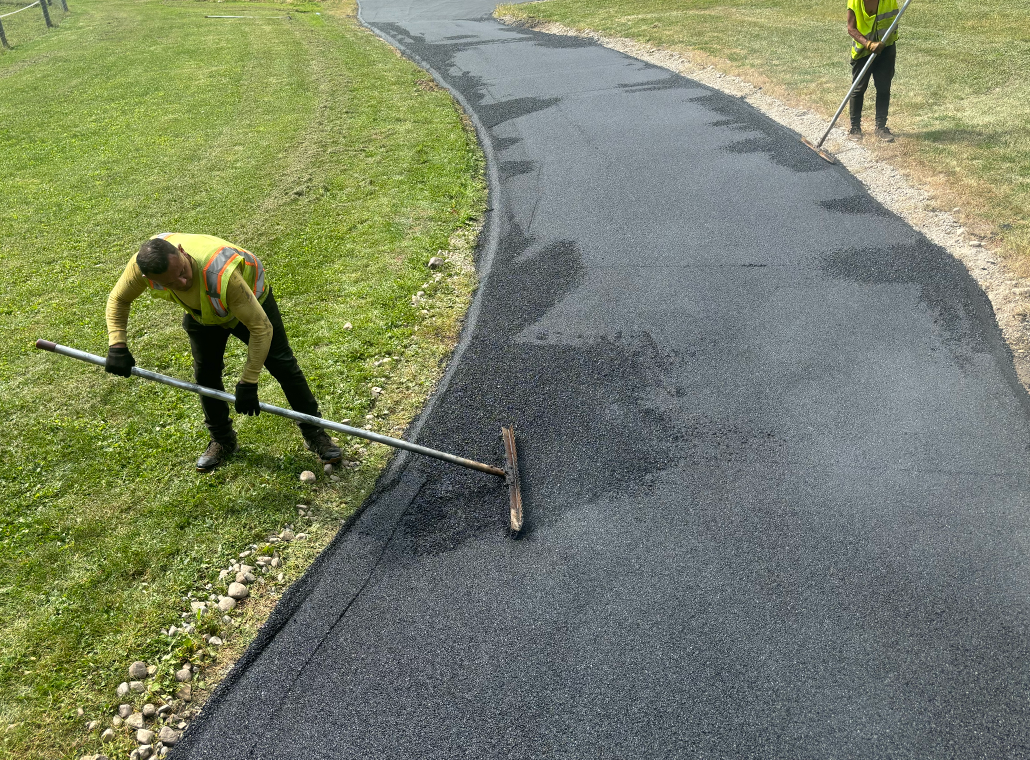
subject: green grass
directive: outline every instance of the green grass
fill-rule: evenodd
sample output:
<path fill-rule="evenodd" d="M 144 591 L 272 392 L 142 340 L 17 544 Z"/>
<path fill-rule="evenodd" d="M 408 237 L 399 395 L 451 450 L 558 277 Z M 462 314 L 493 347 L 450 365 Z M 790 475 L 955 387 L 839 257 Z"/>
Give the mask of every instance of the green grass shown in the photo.
<path fill-rule="evenodd" d="M 326 417 L 352 420 L 381 431 L 401 431 L 430 393 L 457 332 L 475 280 L 467 257 L 485 201 L 481 153 L 449 96 L 426 83 L 424 75 L 355 23 L 348 5 L 177 2 L 173 0 L 73 0 L 59 27 L 0 56 L 0 174 L 4 187 L 0 218 L 0 305 L 4 326 L 0 341 L 0 637 L 0 757 L 73 757 L 101 750 L 98 731 L 85 732 L 85 718 L 109 725 L 117 686 L 133 659 L 160 662 L 165 676 L 195 642 L 172 643 L 158 633 L 189 610 L 188 595 L 201 591 L 240 550 L 295 518 L 294 504 L 308 502 L 322 518 L 321 541 L 365 498 L 388 455 L 383 448 L 346 441 L 345 455 L 362 464 L 310 489 L 297 482 L 301 469 L 318 469 L 293 424 L 268 414 L 238 422 L 242 452 L 211 476 L 194 473 L 192 464 L 207 442 L 196 397 L 159 385 L 109 376 L 100 369 L 31 348 L 38 337 L 102 354 L 106 351 L 105 299 L 139 242 L 162 230 L 209 232 L 244 245 L 264 260 L 291 339 Z M 182 378 L 191 378 L 190 350 L 175 307 L 144 296 L 133 305 L 128 342 L 141 366 Z M 246 348 L 234 339 L 227 354 L 226 382 L 232 383 L 242 367 Z M 433 282 L 425 262 L 443 248 L 454 252 L 440 282 Z M 280 389 L 265 372 L 261 399 L 285 406 Z M 291 19 L 221 20 L 203 18 L 209 14 L 290 15 Z M 428 305 L 412 306 L 411 295 L 426 290 Z M 114 754 L 127 757 L 127 735 Z M 385 388 L 374 401 L 370 387 Z"/>
<path fill-rule="evenodd" d="M 890 161 L 913 170 L 932 188 L 943 207 L 961 206 L 967 227 L 1000 240 L 1018 265 L 1030 273 L 1030 87 L 1030 35 L 1027 31 L 1027 3 L 995 0 L 972 4 L 951 0 L 915 1 L 903 17 L 896 79 L 892 89 L 891 128 L 903 137 L 895 145 L 876 148 Z M 702 54 L 730 73 L 740 74 L 790 103 L 816 109 L 831 118 L 850 85 L 849 44 L 845 29 L 845 4 L 840 0 L 821 0 L 803 5 L 777 0 L 549 0 L 527 5 L 500 6 L 497 14 L 551 21 L 612 36 L 626 37 L 668 49 Z"/>
<path fill-rule="evenodd" d="M 12 49 L 17 49 L 55 31 L 47 28 L 42 10 L 38 5 L 19 12 L 0 20 L 8 43 Z M 35 0 L 0 0 L 0 17 L 26 7 Z M 59 0 L 53 0 L 53 4 L 48 3 L 48 12 L 55 27 L 59 27 L 66 17 Z M 0 56 L 7 53 L 0 44 Z"/>

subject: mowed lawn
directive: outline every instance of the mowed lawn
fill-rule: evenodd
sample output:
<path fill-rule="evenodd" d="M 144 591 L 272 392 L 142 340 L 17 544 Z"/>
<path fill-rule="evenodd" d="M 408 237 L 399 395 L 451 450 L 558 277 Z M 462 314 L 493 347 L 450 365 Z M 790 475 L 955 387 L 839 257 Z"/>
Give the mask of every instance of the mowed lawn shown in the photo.
<path fill-rule="evenodd" d="M 468 257 L 485 201 L 482 155 L 449 96 L 357 23 L 350 3 L 271 4 L 164 0 L 74 0 L 59 27 L 0 56 L 0 410 L 0 756 L 15 758 L 77 757 L 102 750 L 98 733 L 111 723 L 117 687 L 134 659 L 160 664 L 160 689 L 173 689 L 170 673 L 188 656 L 204 659 L 204 641 L 162 636 L 227 563 L 249 545 L 297 520 L 296 504 L 307 503 L 319 518 L 311 534 L 324 542 L 370 491 L 389 450 L 344 439 L 345 456 L 357 464 L 340 470 L 338 483 L 326 478 L 290 422 L 267 414 L 237 422 L 242 452 L 210 476 L 196 473 L 193 464 L 208 442 L 196 396 L 140 380 L 111 377 L 98 368 L 32 348 L 39 337 L 104 355 L 107 345 L 104 309 L 107 293 L 142 240 L 160 231 L 207 232 L 241 244 L 262 258 L 296 352 L 327 417 L 398 434 L 418 411 L 439 377 L 475 283 Z M 191 379 L 190 350 L 175 307 L 143 296 L 133 305 L 128 342 L 140 366 Z M 227 357 L 226 384 L 237 380 L 246 347 L 232 339 Z M 260 385 L 262 400 L 286 405 L 276 383 L 265 372 Z M 106 753 L 125 758 L 133 744 L 124 728 Z M 436 281 L 426 262 L 441 250 L 448 261 Z M 298 482 L 305 468 L 319 473 L 314 488 Z M 287 561 L 287 582 L 300 572 L 299 559 Z M 260 16 L 255 19 L 208 19 L 207 14 Z"/>
<path fill-rule="evenodd" d="M 957 206 L 969 229 L 1000 241 L 1020 270 L 1030 276 L 1030 75 L 1030 34 L 1027 30 L 1027 2 L 988 0 L 973 4 L 952 0 L 914 0 L 902 19 L 896 78 L 893 86 L 890 125 L 901 138 L 895 145 L 875 147 L 887 160 L 916 172 L 948 211 Z M 498 14 L 534 18 L 633 39 L 671 50 L 700 53 L 721 69 L 741 75 L 794 105 L 816 109 L 830 119 L 850 86 L 849 43 L 845 27 L 845 0 L 822 0 L 801 4 L 779 0 L 548 0 L 524 5 L 501 5 Z M 874 103 L 867 97 L 864 126 L 871 132 Z M 840 122 L 847 126 L 847 111 Z"/>

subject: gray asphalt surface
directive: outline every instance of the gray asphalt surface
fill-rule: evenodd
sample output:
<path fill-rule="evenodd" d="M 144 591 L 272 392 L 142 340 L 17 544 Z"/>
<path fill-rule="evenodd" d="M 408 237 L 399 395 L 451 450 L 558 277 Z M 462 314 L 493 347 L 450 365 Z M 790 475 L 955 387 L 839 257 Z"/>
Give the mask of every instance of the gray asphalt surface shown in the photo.
<path fill-rule="evenodd" d="M 856 180 L 740 101 L 591 43 L 507 28 L 487 17 L 493 1 L 422 3 L 364 0 L 364 20 L 453 87 L 481 124 L 496 184 L 480 262 L 486 281 L 453 373 L 420 427 L 419 441 L 488 461 L 501 461 L 500 423 L 517 423 L 529 528 L 519 542 L 505 537 L 507 494 L 499 480 L 430 461 L 409 459 L 383 482 L 352 530 L 343 533 L 285 598 L 263 632 L 173 753 L 179 758 L 883 758 L 1030 758 L 1028 405 L 986 298 L 960 265 L 871 199 Z"/>

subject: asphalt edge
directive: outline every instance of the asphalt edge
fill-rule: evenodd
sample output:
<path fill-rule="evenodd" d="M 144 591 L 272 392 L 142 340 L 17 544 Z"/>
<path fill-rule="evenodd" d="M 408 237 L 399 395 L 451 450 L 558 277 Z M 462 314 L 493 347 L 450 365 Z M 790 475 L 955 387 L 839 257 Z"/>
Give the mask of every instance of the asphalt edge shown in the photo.
<path fill-rule="evenodd" d="M 478 144 L 484 153 L 487 183 L 487 202 L 475 257 L 478 281 L 473 299 L 463 321 L 459 340 L 452 353 L 446 370 L 420 413 L 403 435 L 406 440 L 415 441 L 447 390 L 460 361 L 471 342 L 483 304 L 485 287 L 492 271 L 500 241 L 500 184 L 496 154 L 485 127 L 465 97 L 445 81 L 441 74 L 396 39 L 370 25 L 362 16 L 361 3 L 357 2 L 357 21 L 363 28 L 397 50 L 410 61 L 431 75 L 437 84 L 447 90 L 473 126 Z M 214 707 L 224 700 L 250 667 L 278 635 L 316 587 L 324 565 L 368 509 L 394 489 L 404 474 L 412 456 L 407 450 L 397 450 L 378 479 L 372 491 L 359 508 L 345 520 L 334 537 L 312 562 L 304 574 L 287 589 L 251 643 L 212 692 L 199 714 L 171 755 L 178 758 L 200 741 L 212 716 L 207 706 Z M 364 583 L 346 606 L 350 606 L 364 588 Z M 393 535 L 391 531 L 383 543 L 383 551 Z M 397 518 L 397 524 L 407 509 L 406 505 Z M 375 562 L 369 570 L 369 579 L 375 567 Z"/>

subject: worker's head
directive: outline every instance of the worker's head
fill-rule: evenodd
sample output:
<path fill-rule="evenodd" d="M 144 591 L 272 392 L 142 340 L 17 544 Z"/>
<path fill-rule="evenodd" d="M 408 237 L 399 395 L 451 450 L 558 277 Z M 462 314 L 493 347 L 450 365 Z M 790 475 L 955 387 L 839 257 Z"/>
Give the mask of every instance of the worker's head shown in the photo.
<path fill-rule="evenodd" d="M 193 278 L 192 262 L 181 246 L 176 246 L 161 238 L 152 238 L 142 244 L 137 254 L 136 261 L 142 273 L 149 279 L 165 287 L 179 291 L 190 290 Z"/>

